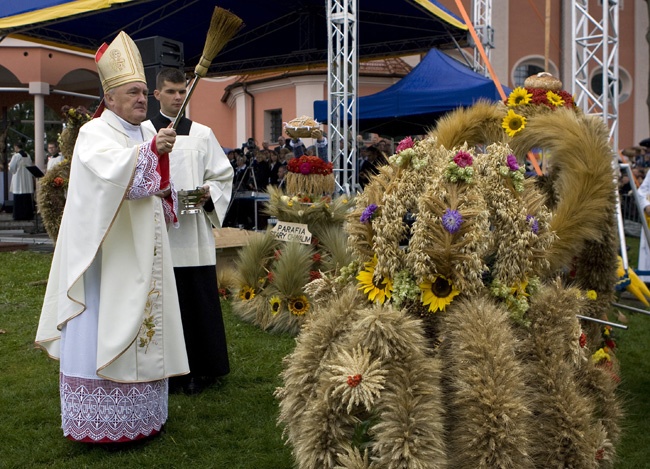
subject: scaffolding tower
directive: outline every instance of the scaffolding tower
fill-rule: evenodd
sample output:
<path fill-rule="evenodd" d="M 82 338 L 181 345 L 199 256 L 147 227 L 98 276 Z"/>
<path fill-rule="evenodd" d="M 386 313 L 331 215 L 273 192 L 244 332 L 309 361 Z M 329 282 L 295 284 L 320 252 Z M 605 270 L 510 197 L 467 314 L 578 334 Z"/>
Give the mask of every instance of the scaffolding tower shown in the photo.
<path fill-rule="evenodd" d="M 612 0 L 601 0 L 602 10 L 598 16 L 589 14 L 589 0 L 572 0 L 571 5 L 572 29 L 573 33 L 572 48 L 572 93 L 575 97 L 577 105 L 587 114 L 600 115 L 609 129 L 610 144 L 614 150 L 618 150 L 619 71 L 618 63 L 619 45 L 619 2 Z M 602 83 L 601 93 L 595 92 L 594 86 Z M 598 84 L 598 75 L 602 76 L 602 81 Z"/>
<path fill-rule="evenodd" d="M 327 12 L 329 40 L 328 45 L 328 126 L 329 130 L 328 141 L 328 152 L 334 167 L 334 171 L 338 192 L 344 192 L 349 194 L 357 189 L 357 149 L 356 145 L 357 125 L 357 92 L 358 70 L 357 35 L 358 26 L 357 19 L 357 0 L 327 0 Z"/>
<path fill-rule="evenodd" d="M 473 24 L 477 34 L 483 47 L 488 60 L 491 60 L 491 51 L 494 47 L 494 31 L 492 27 L 492 0 L 473 0 Z M 486 77 L 489 77 L 489 72 L 487 64 L 484 61 L 476 44 L 472 44 L 473 48 L 473 67 L 474 71 Z"/>

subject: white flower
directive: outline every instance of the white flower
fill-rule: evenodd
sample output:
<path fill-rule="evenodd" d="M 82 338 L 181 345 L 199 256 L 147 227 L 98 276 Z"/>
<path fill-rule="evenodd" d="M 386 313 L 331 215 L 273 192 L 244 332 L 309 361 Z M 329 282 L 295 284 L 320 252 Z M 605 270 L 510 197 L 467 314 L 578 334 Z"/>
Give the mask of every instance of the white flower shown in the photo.
<path fill-rule="evenodd" d="M 341 351 L 335 358 L 336 363 L 328 366 L 333 375 L 330 379 L 334 386 L 331 394 L 332 398 L 339 398 L 342 405 L 347 405 L 347 411 L 349 415 L 354 407 L 361 404 L 369 411 L 374 403 L 375 398 L 379 396 L 388 370 L 381 369 L 381 363 L 378 359 L 371 362 L 371 356 L 367 349 L 363 349 L 359 346 L 353 350 L 351 355 L 345 350 Z"/>

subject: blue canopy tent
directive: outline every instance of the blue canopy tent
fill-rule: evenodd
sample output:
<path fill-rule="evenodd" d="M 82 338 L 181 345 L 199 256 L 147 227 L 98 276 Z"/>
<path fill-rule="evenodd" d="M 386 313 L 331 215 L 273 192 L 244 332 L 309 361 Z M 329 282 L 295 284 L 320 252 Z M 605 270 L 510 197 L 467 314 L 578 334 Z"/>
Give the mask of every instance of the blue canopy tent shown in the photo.
<path fill-rule="evenodd" d="M 441 115 L 458 107 L 468 107 L 481 98 L 496 101 L 501 99 L 499 92 L 492 80 L 481 75 L 440 51 L 433 48 L 424 58 L 408 75 L 392 86 L 378 93 L 358 98 L 357 105 L 358 127 L 359 131 L 366 131 L 395 136 L 425 133 Z M 314 101 L 314 117 L 320 122 L 327 123 L 328 119 L 327 101 Z"/>
<path fill-rule="evenodd" d="M 94 53 L 103 42 L 110 42 L 122 29 L 135 40 L 158 36 L 183 43 L 186 68 L 191 71 L 200 59 L 215 3 L 243 18 L 245 26 L 224 48 L 210 67 L 208 76 L 238 74 L 262 70 L 300 68 L 310 64 L 325 64 L 328 60 L 327 0 L 29 0 L 1 0 L 0 5 L 0 40 L 9 34 L 33 40 L 67 46 Z M 367 58 L 403 55 L 423 52 L 432 48 L 448 48 L 467 45 L 467 26 L 436 0 L 359 0 L 357 9 L 358 27 L 357 51 L 360 57 Z"/>

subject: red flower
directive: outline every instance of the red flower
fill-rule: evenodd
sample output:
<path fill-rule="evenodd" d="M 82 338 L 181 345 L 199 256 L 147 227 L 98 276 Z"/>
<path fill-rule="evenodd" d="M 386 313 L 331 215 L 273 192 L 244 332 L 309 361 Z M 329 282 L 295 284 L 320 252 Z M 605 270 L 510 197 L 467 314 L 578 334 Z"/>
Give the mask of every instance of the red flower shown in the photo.
<path fill-rule="evenodd" d="M 317 263 L 321 261 L 321 254 L 319 253 L 315 253 L 312 257 L 312 261 L 315 263 Z"/>
<path fill-rule="evenodd" d="M 395 153 L 398 154 L 402 151 L 413 147 L 414 146 L 414 142 L 410 136 L 407 137 L 401 141 L 399 143 L 396 149 Z"/>
<path fill-rule="evenodd" d="M 310 273 L 310 281 L 312 281 L 321 278 L 321 276 L 320 272 L 315 270 L 311 270 Z"/>
<path fill-rule="evenodd" d="M 293 158 L 289 161 L 287 166 L 289 171 L 293 173 L 297 173 L 305 175 L 312 174 L 316 174 L 325 175 L 333 173 L 333 164 L 324 161 L 318 157 L 313 156 L 304 155 L 298 158 Z"/>
<path fill-rule="evenodd" d="M 270 270 L 267 274 L 267 279 L 269 283 L 273 282 L 274 278 L 274 273 L 271 271 Z"/>
<path fill-rule="evenodd" d="M 281 250 L 275 250 L 274 255 L 275 260 L 278 260 L 280 258 L 281 254 Z"/>
<path fill-rule="evenodd" d="M 362 379 L 362 375 L 358 374 L 357 374 L 353 376 L 348 376 L 347 381 L 348 386 L 352 387 L 356 387 L 361 383 Z"/>
<path fill-rule="evenodd" d="M 579 344 L 581 348 L 584 348 L 586 344 L 586 335 L 583 331 L 583 333 L 581 333 L 579 340 Z"/>
<path fill-rule="evenodd" d="M 616 344 L 612 339 L 608 339 L 604 341 L 606 342 L 605 343 L 608 348 L 614 350 L 612 349 L 616 348 Z"/>
<path fill-rule="evenodd" d="M 59 188 L 57 187 L 62 187 L 64 183 L 64 179 L 61 177 L 57 177 L 53 179 L 53 186 Z"/>
<path fill-rule="evenodd" d="M 472 157 L 468 152 L 460 151 L 454 156 L 453 160 L 460 168 L 464 168 L 468 166 L 471 166 L 473 162 L 473 158 Z"/>
<path fill-rule="evenodd" d="M 598 461 L 604 459 L 605 452 L 604 448 L 601 448 L 597 450 L 595 458 Z"/>
<path fill-rule="evenodd" d="M 226 299 L 228 294 L 227 295 L 227 290 L 224 288 L 219 288 L 218 291 L 221 298 Z"/>

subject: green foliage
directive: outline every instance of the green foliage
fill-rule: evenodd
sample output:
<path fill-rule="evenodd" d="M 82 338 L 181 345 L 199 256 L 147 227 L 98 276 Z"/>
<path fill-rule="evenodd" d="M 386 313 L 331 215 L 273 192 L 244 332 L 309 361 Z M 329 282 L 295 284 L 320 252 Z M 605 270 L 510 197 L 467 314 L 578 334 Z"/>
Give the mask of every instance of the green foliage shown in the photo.
<path fill-rule="evenodd" d="M 222 303 L 232 372 L 214 386 L 195 396 L 172 394 L 169 400 L 169 417 L 165 432 L 149 441 L 117 451 L 69 441 L 63 437 L 60 427 L 60 408 L 58 386 L 58 362 L 50 359 L 33 345 L 52 254 L 19 252 L 0 254 L 0 331 L 0 394 L 0 433 L 2 440 L 0 468 L 143 468 L 177 468 L 280 469 L 293 467 L 290 450 L 282 441 L 281 428 L 276 425 L 278 404 L 273 395 L 275 388 L 281 385 L 279 376 L 282 366 L 282 358 L 293 350 L 295 339 L 286 335 L 264 333 L 257 327 L 241 322 L 232 315 L 229 303 Z"/>

